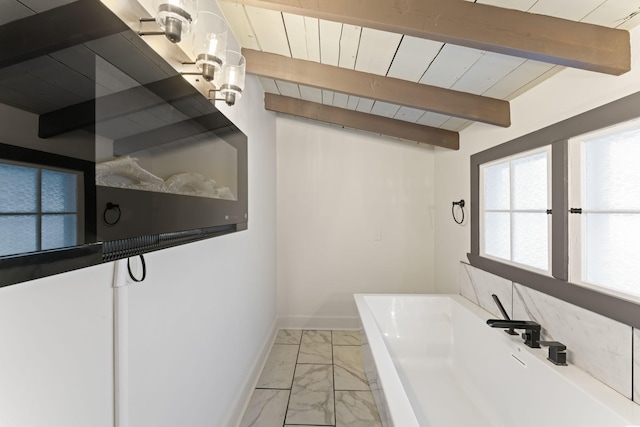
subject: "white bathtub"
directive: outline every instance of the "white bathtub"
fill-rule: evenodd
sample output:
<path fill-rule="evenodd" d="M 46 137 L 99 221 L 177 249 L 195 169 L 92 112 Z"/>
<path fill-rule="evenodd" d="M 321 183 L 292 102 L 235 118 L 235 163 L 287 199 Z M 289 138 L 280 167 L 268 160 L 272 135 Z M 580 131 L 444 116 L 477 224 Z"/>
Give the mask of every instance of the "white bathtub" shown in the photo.
<path fill-rule="evenodd" d="M 521 338 L 489 327 L 485 322 L 492 315 L 457 295 L 378 295 L 356 294 L 355 298 L 362 323 L 363 355 L 368 378 L 385 427 L 534 427 L 615 427 L 640 426 L 640 407 L 636 404 L 574 366 L 559 367 L 546 360 L 547 348 L 532 349 L 524 345 Z"/>

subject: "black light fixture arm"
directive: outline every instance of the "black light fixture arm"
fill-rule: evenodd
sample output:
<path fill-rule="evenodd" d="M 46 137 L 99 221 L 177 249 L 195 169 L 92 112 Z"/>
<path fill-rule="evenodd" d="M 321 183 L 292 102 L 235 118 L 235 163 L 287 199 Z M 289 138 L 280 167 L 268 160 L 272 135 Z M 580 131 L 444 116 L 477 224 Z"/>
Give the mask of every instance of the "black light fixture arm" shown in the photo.
<path fill-rule="evenodd" d="M 214 89 L 209 89 L 209 94 L 207 100 L 212 101 L 215 103 L 215 101 L 225 101 L 226 103 L 227 99 L 225 98 L 219 98 L 215 97 L 215 95 L 212 97 L 211 93 L 214 92 L 221 92 L 220 89 L 216 88 Z"/>
<path fill-rule="evenodd" d="M 213 75 L 209 76 L 205 76 L 203 71 L 198 69 L 199 70 L 193 71 L 180 71 L 180 75 L 187 76 L 200 76 L 205 78 L 205 80 L 209 81 L 213 80 Z M 181 65 L 188 65 L 195 66 L 197 62 L 193 61 L 183 61 L 182 60 Z"/>
<path fill-rule="evenodd" d="M 161 35 L 165 35 L 165 31 L 143 31 L 141 30 L 137 32 L 139 36 L 146 36 Z M 156 21 L 156 19 L 152 17 L 147 17 L 149 18 L 139 18 L 139 22 L 141 23 L 154 22 Z"/>

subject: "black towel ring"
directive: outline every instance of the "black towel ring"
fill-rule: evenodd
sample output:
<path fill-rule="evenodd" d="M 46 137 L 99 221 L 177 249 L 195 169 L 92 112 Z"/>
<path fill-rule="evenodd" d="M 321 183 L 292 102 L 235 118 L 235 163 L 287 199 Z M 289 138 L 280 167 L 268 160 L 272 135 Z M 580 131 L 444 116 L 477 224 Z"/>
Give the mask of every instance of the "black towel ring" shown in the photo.
<path fill-rule="evenodd" d="M 135 282 L 141 282 L 145 280 L 146 276 L 146 266 L 145 262 L 144 257 L 143 255 L 139 255 L 140 259 L 141 259 L 142 269 L 142 277 L 139 279 L 134 276 L 130 265 L 130 258 L 127 259 L 127 263 L 128 273 L 131 279 Z"/>
<path fill-rule="evenodd" d="M 121 211 L 119 205 L 114 203 L 108 202 L 104 211 L 103 212 L 103 220 L 106 225 L 110 227 L 113 226 L 118 223 L 121 218 Z M 110 210 L 115 210 L 117 213 L 117 217 L 112 221 L 108 221 L 107 218 L 107 212 L 112 211 Z"/>
<path fill-rule="evenodd" d="M 451 210 L 454 221 L 458 224 L 462 224 L 464 222 L 465 216 L 464 210 L 465 204 L 464 198 L 457 202 L 452 202 L 452 208 Z M 459 206 L 462 213 L 462 217 L 460 221 L 457 220 L 455 213 L 455 205 Z"/>

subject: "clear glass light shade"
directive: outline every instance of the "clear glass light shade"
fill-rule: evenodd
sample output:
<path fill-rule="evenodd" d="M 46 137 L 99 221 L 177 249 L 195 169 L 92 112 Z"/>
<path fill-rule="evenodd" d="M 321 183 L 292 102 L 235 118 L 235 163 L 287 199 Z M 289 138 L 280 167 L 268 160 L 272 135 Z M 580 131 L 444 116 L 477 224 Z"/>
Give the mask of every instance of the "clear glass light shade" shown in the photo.
<path fill-rule="evenodd" d="M 166 36 L 171 42 L 176 43 L 180 42 L 184 36 L 190 33 L 196 20 L 197 0 L 153 0 L 153 6 L 156 12 L 156 21 L 160 28 L 164 31 Z"/>
<path fill-rule="evenodd" d="M 240 99 L 244 88 L 246 64 L 245 58 L 238 52 L 232 51 L 227 51 L 227 59 L 223 67 L 220 91 L 228 105 L 234 105 L 236 101 Z"/>
<path fill-rule="evenodd" d="M 208 81 L 213 80 L 215 73 L 220 71 L 226 59 L 227 39 L 228 32 L 226 23 L 224 19 L 213 13 L 204 11 L 198 13 L 198 20 L 194 28 L 193 52 L 196 58 L 196 64 L 203 74 L 204 79 Z"/>

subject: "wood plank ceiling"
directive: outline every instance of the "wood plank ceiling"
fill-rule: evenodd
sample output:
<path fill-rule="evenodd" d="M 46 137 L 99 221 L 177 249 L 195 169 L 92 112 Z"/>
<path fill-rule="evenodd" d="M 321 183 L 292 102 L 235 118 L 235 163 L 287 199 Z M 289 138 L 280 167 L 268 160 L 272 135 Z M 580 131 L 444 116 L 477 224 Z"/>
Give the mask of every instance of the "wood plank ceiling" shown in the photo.
<path fill-rule="evenodd" d="M 219 3 L 248 60 L 247 71 L 263 75 L 259 80 L 267 93 L 388 118 L 457 133 L 473 123 L 472 119 L 504 126 L 508 124 L 470 116 L 468 112 L 429 108 L 402 100 L 393 101 L 378 94 L 373 83 L 371 92 L 344 89 L 345 82 L 332 90 L 315 80 L 294 78 L 283 70 L 296 70 L 290 58 L 408 82 L 418 85 L 444 89 L 508 102 L 558 72 L 563 67 L 555 64 L 572 61 L 543 62 L 527 59 L 527 55 L 513 56 L 491 51 L 413 36 L 413 31 L 391 32 L 354 24 L 360 17 L 355 14 L 338 22 L 318 18 L 323 13 L 311 10 L 317 2 L 308 2 L 310 10 L 300 11 L 297 5 L 307 3 L 303 1 L 275 0 L 224 0 Z M 482 4 L 624 30 L 629 30 L 640 23 L 640 0 L 477 0 Z M 271 58 L 259 52 L 283 56 L 279 74 L 268 75 L 261 66 Z M 344 74 L 347 84 L 356 82 L 358 78 Z M 438 141 L 422 140 L 417 141 L 439 146 Z M 528 56 L 550 60 L 541 54 Z M 620 74 L 625 69 L 617 69 L 609 73 Z M 314 119 L 330 121 L 315 114 Z"/>

